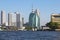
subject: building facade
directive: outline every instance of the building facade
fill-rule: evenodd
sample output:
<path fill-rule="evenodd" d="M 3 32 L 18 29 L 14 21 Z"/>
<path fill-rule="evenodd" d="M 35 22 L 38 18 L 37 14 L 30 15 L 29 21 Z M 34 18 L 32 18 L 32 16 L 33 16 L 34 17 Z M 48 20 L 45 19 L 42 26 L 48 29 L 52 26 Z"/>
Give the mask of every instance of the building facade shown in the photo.
<path fill-rule="evenodd" d="M 3 25 L 4 24 L 5 26 L 6 22 L 6 15 L 4 10 L 2 10 L 1 13 L 1 24 Z"/>
<path fill-rule="evenodd" d="M 16 25 L 19 29 L 20 28 L 22 27 L 22 23 L 20 13 L 19 12 L 15 12 L 16 14 Z"/>
<path fill-rule="evenodd" d="M 39 17 L 40 13 L 38 9 L 37 8 L 34 12 L 33 9 L 31 13 L 30 12 L 29 20 L 29 24 L 31 27 L 35 27 L 40 28 L 40 15 Z"/>
<path fill-rule="evenodd" d="M 57 23 L 58 27 L 57 25 L 57 28 L 60 29 L 60 14 L 52 14 L 51 17 L 51 22 L 56 23 Z"/>
<path fill-rule="evenodd" d="M 19 12 L 14 12 L 16 13 L 9 13 L 8 16 L 8 25 L 10 26 L 14 26 L 18 28 L 21 28 L 22 26 L 22 21 L 23 19 L 21 17 Z"/>
<path fill-rule="evenodd" d="M 22 25 L 24 25 L 24 18 L 22 16 Z"/>
<path fill-rule="evenodd" d="M 8 25 L 11 26 L 16 26 L 16 14 L 12 13 L 8 13 Z"/>
<path fill-rule="evenodd" d="M 59 24 L 60 24 L 60 14 L 52 14 L 51 17 L 51 22 L 55 22 Z"/>
<path fill-rule="evenodd" d="M 8 13 L 8 25 L 11 26 L 12 26 L 12 13 Z"/>

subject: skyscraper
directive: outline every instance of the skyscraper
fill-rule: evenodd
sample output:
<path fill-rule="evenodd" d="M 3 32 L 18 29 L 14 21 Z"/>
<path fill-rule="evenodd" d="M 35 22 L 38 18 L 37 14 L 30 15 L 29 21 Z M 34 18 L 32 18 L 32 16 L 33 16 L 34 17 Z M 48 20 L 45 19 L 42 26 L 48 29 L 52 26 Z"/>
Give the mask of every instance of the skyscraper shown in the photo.
<path fill-rule="evenodd" d="M 20 13 L 19 12 L 15 12 L 15 14 L 11 13 L 8 14 L 8 25 L 10 26 L 14 26 L 18 28 L 21 28 L 22 26 L 22 18 L 20 17 Z"/>
<path fill-rule="evenodd" d="M 16 26 L 16 14 L 12 13 L 9 13 L 8 16 L 8 25 L 11 26 Z"/>
<path fill-rule="evenodd" d="M 40 16 L 39 18 L 40 13 L 38 9 L 34 10 L 36 11 L 31 10 L 33 11 L 30 13 L 29 20 L 29 24 L 31 27 L 35 27 L 40 28 Z"/>
<path fill-rule="evenodd" d="M 6 15 L 4 10 L 2 10 L 1 13 L 1 24 L 3 25 L 4 24 L 5 26 L 6 22 Z"/>
<path fill-rule="evenodd" d="M 22 16 L 22 25 L 24 25 L 24 18 Z"/>
<path fill-rule="evenodd" d="M 8 25 L 11 26 L 12 26 L 12 13 L 9 13 L 8 16 Z"/>
<path fill-rule="evenodd" d="M 22 19 L 19 12 L 15 12 L 16 14 L 16 25 L 18 28 L 22 28 Z"/>
<path fill-rule="evenodd" d="M 39 28 L 40 28 L 40 14 L 39 9 L 36 9 L 35 12 L 35 16 L 36 20 L 35 18 L 36 27 Z"/>

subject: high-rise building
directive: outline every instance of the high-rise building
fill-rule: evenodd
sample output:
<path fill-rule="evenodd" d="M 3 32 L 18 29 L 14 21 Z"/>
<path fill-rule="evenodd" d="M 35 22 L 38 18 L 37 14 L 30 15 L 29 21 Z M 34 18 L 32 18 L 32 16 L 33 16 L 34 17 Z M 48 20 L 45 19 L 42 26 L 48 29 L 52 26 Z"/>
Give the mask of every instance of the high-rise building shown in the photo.
<path fill-rule="evenodd" d="M 8 25 L 11 26 L 16 26 L 16 14 L 10 13 L 8 15 Z"/>
<path fill-rule="evenodd" d="M 12 26 L 12 13 L 9 13 L 8 16 L 8 25 L 11 26 Z"/>
<path fill-rule="evenodd" d="M 12 26 L 16 26 L 16 14 L 14 12 L 12 15 Z"/>
<path fill-rule="evenodd" d="M 22 19 L 19 12 L 15 12 L 16 14 L 16 25 L 18 28 L 22 28 Z"/>
<path fill-rule="evenodd" d="M 4 10 L 2 10 L 1 13 L 1 24 L 3 25 L 4 24 L 5 26 L 6 22 L 6 15 Z"/>
<path fill-rule="evenodd" d="M 20 13 L 19 12 L 15 12 L 15 14 L 11 13 L 8 14 L 8 25 L 10 26 L 14 26 L 18 28 L 21 28 L 22 26 L 22 18 L 20 17 Z"/>
<path fill-rule="evenodd" d="M 24 25 L 24 18 L 22 16 L 22 25 Z"/>
<path fill-rule="evenodd" d="M 40 16 L 39 18 L 40 13 L 38 9 L 34 10 L 36 11 L 31 10 L 33 11 L 30 13 L 29 20 L 29 24 L 31 27 L 35 27 L 40 28 Z"/>

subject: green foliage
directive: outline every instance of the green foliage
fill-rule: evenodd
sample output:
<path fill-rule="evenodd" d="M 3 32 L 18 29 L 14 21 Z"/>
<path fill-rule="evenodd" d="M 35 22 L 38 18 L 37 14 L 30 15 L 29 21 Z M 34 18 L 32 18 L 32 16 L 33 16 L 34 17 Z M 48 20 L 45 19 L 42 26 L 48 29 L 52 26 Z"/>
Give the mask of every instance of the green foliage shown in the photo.
<path fill-rule="evenodd" d="M 50 22 L 45 25 L 49 27 L 52 29 L 57 29 L 58 25 L 58 23 L 54 22 Z"/>
<path fill-rule="evenodd" d="M 26 27 L 25 28 L 25 29 L 30 30 L 32 30 L 32 27 L 28 26 Z"/>

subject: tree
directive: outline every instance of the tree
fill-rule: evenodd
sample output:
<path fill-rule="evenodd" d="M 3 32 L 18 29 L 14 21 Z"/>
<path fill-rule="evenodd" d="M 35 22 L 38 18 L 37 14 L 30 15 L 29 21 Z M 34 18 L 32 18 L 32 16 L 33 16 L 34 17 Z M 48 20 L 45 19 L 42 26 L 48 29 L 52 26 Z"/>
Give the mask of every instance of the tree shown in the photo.
<path fill-rule="evenodd" d="M 6 30 L 6 26 L 5 23 L 1 25 L 2 27 L 1 28 L 2 30 Z"/>
<path fill-rule="evenodd" d="M 50 22 L 45 25 L 52 29 L 57 29 L 58 27 L 58 23 L 54 22 Z"/>
<path fill-rule="evenodd" d="M 26 27 L 25 28 L 25 29 L 30 30 L 32 30 L 32 27 L 28 26 Z"/>

